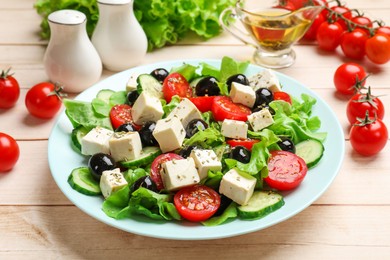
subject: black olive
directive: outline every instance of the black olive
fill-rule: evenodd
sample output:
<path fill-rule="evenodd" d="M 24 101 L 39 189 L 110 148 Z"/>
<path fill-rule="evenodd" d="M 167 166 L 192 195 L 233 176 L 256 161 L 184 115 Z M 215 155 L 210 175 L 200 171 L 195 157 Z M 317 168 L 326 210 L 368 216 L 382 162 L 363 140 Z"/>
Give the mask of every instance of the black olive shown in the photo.
<path fill-rule="evenodd" d="M 104 153 L 96 153 L 90 157 L 88 164 L 88 166 L 90 170 L 92 175 L 96 180 L 100 180 L 102 173 L 107 170 L 112 170 L 116 168 L 116 163 L 114 159 L 109 155 Z"/>
<path fill-rule="evenodd" d="M 224 195 L 221 195 L 221 203 L 218 209 L 214 215 L 212 216 L 218 216 L 222 215 L 222 214 L 230 204 L 231 204 L 232 200 Z"/>
<path fill-rule="evenodd" d="M 258 88 L 260 89 L 256 90 L 256 99 L 254 107 L 255 107 L 263 105 L 268 105 L 274 99 L 273 94 L 268 88 Z"/>
<path fill-rule="evenodd" d="M 143 145 L 144 146 L 154 146 L 158 145 L 158 143 L 154 136 L 152 134 L 156 126 L 156 123 L 152 121 L 149 121 L 145 123 L 139 131 L 140 138 Z"/>
<path fill-rule="evenodd" d="M 232 148 L 230 154 L 230 158 L 231 158 L 243 163 L 249 163 L 251 157 L 251 153 L 248 149 L 243 146 L 236 146 Z"/>
<path fill-rule="evenodd" d="M 157 186 L 150 176 L 143 176 L 138 179 L 131 185 L 130 189 L 130 193 L 132 193 L 136 190 L 141 187 L 143 187 L 152 191 L 157 192 L 158 192 Z"/>
<path fill-rule="evenodd" d="M 249 81 L 245 75 L 241 74 L 236 74 L 229 77 L 226 82 L 228 89 L 229 93 L 231 89 L 231 84 L 234 82 L 239 83 L 245 85 L 249 85 Z"/>
<path fill-rule="evenodd" d="M 132 106 L 135 102 L 139 96 L 139 92 L 138 94 L 137 90 L 134 90 L 127 93 L 127 98 L 128 104 Z"/>
<path fill-rule="evenodd" d="M 132 132 L 136 131 L 133 124 L 131 123 L 125 123 L 119 126 L 119 127 L 115 129 L 115 132 Z"/>
<path fill-rule="evenodd" d="M 196 95 L 199 96 L 207 96 L 205 95 L 212 96 L 216 96 L 220 94 L 220 89 L 218 85 L 218 81 L 215 77 L 209 76 L 203 78 L 196 84 L 195 91 Z"/>
<path fill-rule="evenodd" d="M 272 108 L 268 105 L 259 105 L 261 106 L 257 106 L 252 109 L 252 113 L 254 113 L 262 110 L 263 109 L 268 109 L 271 115 L 275 115 L 275 112 L 273 108 Z"/>
<path fill-rule="evenodd" d="M 295 150 L 295 146 L 291 139 L 290 139 L 286 137 L 280 137 L 281 141 L 280 141 L 277 143 L 280 148 L 284 151 L 289 151 L 287 152 L 295 153 L 296 149 Z"/>
<path fill-rule="evenodd" d="M 186 146 L 181 149 L 180 150 L 178 154 L 184 158 L 185 158 L 189 157 L 192 151 L 193 150 L 199 147 L 195 146 L 196 145 L 188 145 L 190 146 Z"/>
<path fill-rule="evenodd" d="M 192 119 L 187 125 L 185 129 L 186 133 L 186 138 L 190 138 L 200 130 L 204 130 L 208 128 L 208 125 L 204 120 L 200 119 Z"/>
<path fill-rule="evenodd" d="M 163 82 L 165 79 L 169 74 L 169 73 L 166 69 L 162 68 L 159 68 L 154 70 L 149 74 L 151 75 L 160 82 Z"/>

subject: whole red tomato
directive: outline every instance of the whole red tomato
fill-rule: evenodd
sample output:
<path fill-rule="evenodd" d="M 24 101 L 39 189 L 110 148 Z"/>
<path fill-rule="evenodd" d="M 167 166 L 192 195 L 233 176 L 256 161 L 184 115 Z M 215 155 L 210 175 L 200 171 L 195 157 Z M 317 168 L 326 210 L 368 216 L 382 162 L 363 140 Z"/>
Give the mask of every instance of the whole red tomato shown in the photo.
<path fill-rule="evenodd" d="M 349 58 L 356 59 L 360 59 L 364 58 L 365 54 L 365 44 L 369 37 L 365 31 L 357 28 L 350 32 L 345 32 L 342 36 L 340 44 L 342 50 L 345 56 Z"/>
<path fill-rule="evenodd" d="M 337 91 L 343 94 L 351 95 L 355 93 L 357 88 L 364 86 L 367 75 L 364 68 L 360 65 L 356 63 L 345 63 L 339 66 L 335 72 L 333 81 Z"/>
<path fill-rule="evenodd" d="M 346 19 L 351 20 L 352 18 L 352 13 L 350 9 L 345 6 L 334 6 L 330 8 L 333 12 L 340 14 Z M 339 23 L 343 29 L 343 30 L 347 30 L 348 28 L 347 24 L 343 19 L 339 18 L 334 14 L 332 14 L 330 19 Z"/>
<path fill-rule="evenodd" d="M 20 88 L 17 80 L 10 73 L 10 68 L 6 71 L 2 71 L 0 75 L 0 109 L 5 109 L 13 107 L 16 103 L 19 97 L 20 93 Z"/>
<path fill-rule="evenodd" d="M 317 32 L 319 27 L 325 20 L 325 18 L 323 14 L 321 12 L 314 20 L 312 24 L 305 34 L 303 38 L 307 40 L 316 40 Z"/>
<path fill-rule="evenodd" d="M 347 109 L 346 111 L 349 122 L 353 125 L 356 121 L 356 118 L 364 118 L 368 111 L 369 117 L 375 117 L 375 114 L 379 119 L 383 120 L 385 111 L 384 106 L 381 100 L 377 97 L 371 94 L 371 89 L 369 88 L 367 93 L 358 93 L 353 96 L 349 101 L 347 105 Z"/>
<path fill-rule="evenodd" d="M 386 126 L 381 119 L 377 119 L 370 117 L 367 115 L 365 119 L 361 119 L 356 122 L 352 127 L 350 131 L 350 141 L 352 146 L 355 151 L 362 155 L 367 156 L 371 156 L 376 154 L 380 152 L 385 146 L 387 142 L 388 138 L 388 131 Z"/>
<path fill-rule="evenodd" d="M 61 99 L 62 94 L 61 93 L 62 88 L 55 84 L 48 82 L 44 82 L 36 85 L 31 88 L 27 93 L 25 99 L 25 104 L 30 114 L 39 118 L 48 119 L 53 117 L 57 114 L 60 109 L 62 104 Z"/>
<path fill-rule="evenodd" d="M 20 150 L 18 145 L 14 138 L 4 133 L 0 133 L 0 172 L 5 172 L 11 170 L 19 159 Z"/>
<path fill-rule="evenodd" d="M 379 33 L 378 33 L 366 41 L 365 47 L 365 51 L 367 56 L 369 60 L 376 64 L 383 64 L 387 63 L 390 59 L 390 37 L 385 34 Z"/>
<path fill-rule="evenodd" d="M 367 17 L 363 16 L 359 15 L 361 16 L 356 16 L 351 19 L 351 23 L 352 22 L 356 24 L 364 26 L 370 28 L 372 28 L 373 25 L 371 19 Z M 361 28 L 366 31 L 365 32 L 369 34 L 369 30 Z"/>
<path fill-rule="evenodd" d="M 375 32 L 376 33 L 381 33 L 386 35 L 390 37 L 390 26 L 382 26 L 378 28 L 377 28 Z"/>
<path fill-rule="evenodd" d="M 338 22 L 330 23 L 326 21 L 319 26 L 319 27 L 317 31 L 317 35 L 316 36 L 319 48 L 320 48 L 327 51 L 333 51 L 338 47 L 340 43 L 340 39 L 344 31 L 340 24 Z"/>

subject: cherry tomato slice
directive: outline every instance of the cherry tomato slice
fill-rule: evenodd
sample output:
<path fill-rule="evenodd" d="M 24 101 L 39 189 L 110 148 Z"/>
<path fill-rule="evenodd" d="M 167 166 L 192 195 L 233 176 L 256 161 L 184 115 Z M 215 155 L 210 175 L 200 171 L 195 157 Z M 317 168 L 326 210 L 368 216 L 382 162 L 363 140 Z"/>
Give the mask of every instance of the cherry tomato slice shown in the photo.
<path fill-rule="evenodd" d="M 230 140 L 226 140 L 226 143 L 230 145 L 231 147 L 242 146 L 246 148 L 251 151 L 254 144 L 255 144 L 261 141 L 257 139 L 247 139 L 243 140 L 237 139 L 228 139 Z"/>
<path fill-rule="evenodd" d="M 174 199 L 174 204 L 177 210 L 182 217 L 190 221 L 197 222 L 206 220 L 212 216 L 218 209 L 221 203 L 221 199 L 219 194 L 214 190 L 206 186 L 202 185 L 193 185 L 195 186 L 186 187 L 180 190 L 175 194 Z"/>
<path fill-rule="evenodd" d="M 116 129 L 121 125 L 127 123 L 132 123 L 135 129 L 140 130 L 141 126 L 134 124 L 133 121 L 131 113 L 132 106 L 125 104 L 119 104 L 112 107 L 110 113 L 110 118 L 113 128 Z"/>
<path fill-rule="evenodd" d="M 193 96 L 192 89 L 190 85 L 184 76 L 178 73 L 172 73 L 165 78 L 162 89 L 165 100 L 169 103 L 174 95 L 178 95 L 180 97 L 185 97 L 189 98 Z"/>
<path fill-rule="evenodd" d="M 180 159 L 184 159 L 183 157 L 177 154 L 173 153 L 166 153 L 160 155 L 155 158 L 151 165 L 151 170 L 150 175 L 151 179 L 155 182 L 156 185 L 158 190 L 162 190 L 164 187 L 161 176 L 162 166 L 163 163 L 175 159 L 179 160 Z"/>
<path fill-rule="evenodd" d="M 247 116 L 251 114 L 251 110 L 247 107 L 243 105 L 234 103 L 230 98 L 231 97 L 223 96 L 216 96 L 213 101 L 211 109 L 213 116 L 216 121 L 222 121 L 226 119 L 236 120 L 241 121 L 247 121 Z"/>
<path fill-rule="evenodd" d="M 215 97 L 216 96 L 202 96 L 198 97 L 193 97 L 188 99 L 198 108 L 199 112 L 200 111 L 204 113 L 205 112 L 211 111 L 212 103 Z"/>
<path fill-rule="evenodd" d="M 290 190 L 296 188 L 303 180 L 308 170 L 307 166 L 303 159 L 293 153 L 285 151 L 281 151 L 271 151 L 268 166 L 269 171 L 268 175 L 264 180 L 270 187 L 279 190 Z"/>
<path fill-rule="evenodd" d="M 274 94 L 274 100 L 282 100 L 287 102 L 291 104 L 292 104 L 292 101 L 291 97 L 288 93 L 280 91 L 281 92 L 276 92 L 272 93 Z"/>

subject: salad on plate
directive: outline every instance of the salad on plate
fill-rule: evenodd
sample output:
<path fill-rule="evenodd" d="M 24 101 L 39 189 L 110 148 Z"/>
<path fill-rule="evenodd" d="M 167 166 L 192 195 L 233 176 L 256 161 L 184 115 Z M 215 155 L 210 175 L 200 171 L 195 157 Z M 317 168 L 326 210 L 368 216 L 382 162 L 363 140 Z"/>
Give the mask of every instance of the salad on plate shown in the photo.
<path fill-rule="evenodd" d="M 153 70 L 132 74 L 122 91 L 115 91 L 108 88 L 100 90 L 91 101 L 64 99 L 65 113 L 73 127 L 70 137 L 72 146 L 75 152 L 85 156 L 87 163 L 74 169 L 69 174 L 68 183 L 75 190 L 85 195 L 101 197 L 102 209 L 107 216 L 117 220 L 142 215 L 154 220 L 173 221 L 185 220 L 201 223 L 206 226 L 220 225 L 236 218 L 244 220 L 260 219 L 284 206 L 284 194 L 297 190 L 310 169 L 319 163 L 324 153 L 324 142 L 327 134 L 319 131 L 321 124 L 320 118 L 311 114 L 317 100 L 306 93 L 296 97 L 284 92 L 276 73 L 268 69 L 262 69 L 251 75 L 245 75 L 249 63 L 236 61 L 228 57 L 224 57 L 219 68 L 206 63 L 195 65 L 184 63 L 180 66 L 171 68 L 157 67 Z"/>

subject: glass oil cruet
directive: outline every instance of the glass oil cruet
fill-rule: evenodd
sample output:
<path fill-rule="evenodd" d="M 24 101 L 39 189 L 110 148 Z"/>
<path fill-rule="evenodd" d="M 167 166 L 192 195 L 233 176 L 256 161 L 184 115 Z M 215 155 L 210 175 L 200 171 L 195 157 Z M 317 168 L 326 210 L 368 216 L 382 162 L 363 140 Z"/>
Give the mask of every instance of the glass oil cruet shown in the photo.
<path fill-rule="evenodd" d="M 98 53 L 89 38 L 86 31 L 86 16 L 81 12 L 74 10 L 60 10 L 52 13 L 48 16 L 48 20 L 51 32 L 50 39 L 44 57 L 44 66 L 47 74 L 50 80 L 63 86 L 65 92 L 74 93 L 78 93 L 89 87 L 100 79 L 102 71 L 102 63 Z"/>
<path fill-rule="evenodd" d="M 101 58 L 105 68 L 112 71 L 120 71 L 128 69 L 137 65 L 141 62 L 146 54 L 148 44 L 146 35 L 136 18 L 133 11 L 133 4 L 134 0 L 98 0 L 99 14 L 99 19 L 92 36 L 92 42 L 97 50 Z"/>

